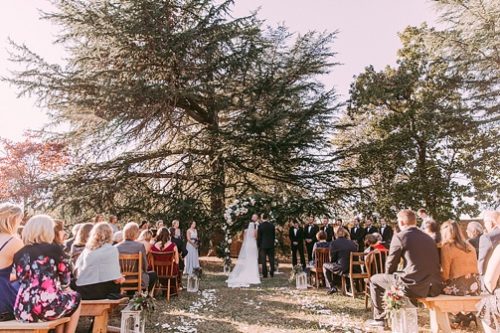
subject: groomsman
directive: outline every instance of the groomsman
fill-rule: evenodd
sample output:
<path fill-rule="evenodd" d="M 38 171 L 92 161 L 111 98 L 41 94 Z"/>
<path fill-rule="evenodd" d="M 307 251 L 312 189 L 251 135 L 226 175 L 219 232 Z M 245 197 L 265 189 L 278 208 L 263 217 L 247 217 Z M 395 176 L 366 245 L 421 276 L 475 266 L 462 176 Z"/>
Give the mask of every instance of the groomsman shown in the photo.
<path fill-rule="evenodd" d="M 361 252 L 364 248 L 364 239 L 366 234 L 367 234 L 366 230 L 362 227 L 361 227 L 359 219 L 356 218 L 353 223 L 353 226 L 350 231 L 350 239 L 358 244 L 358 248 Z"/>
<path fill-rule="evenodd" d="M 296 219 L 291 220 L 291 225 L 289 231 L 289 238 L 291 243 L 292 257 L 292 262 L 293 266 L 297 266 L 297 251 L 299 254 L 301 264 L 304 270 L 306 266 L 304 251 L 304 231 L 302 227 L 300 227 L 299 223 Z"/>
<path fill-rule="evenodd" d="M 381 218 L 380 222 L 381 224 L 380 229 L 380 233 L 382 237 L 384 244 L 385 247 L 389 248 L 390 244 L 392 240 L 393 234 L 393 229 L 389 226 L 384 218 Z"/>
<path fill-rule="evenodd" d="M 314 244 L 317 242 L 316 235 L 318 231 L 319 233 L 319 229 L 314 223 L 314 217 L 310 216 L 308 219 L 307 224 L 305 228 L 305 238 L 308 260 L 308 262 L 312 261 L 312 256 Z"/>
<path fill-rule="evenodd" d="M 326 241 L 329 242 L 330 242 L 335 239 L 333 227 L 329 224 L 329 220 L 328 217 L 324 217 L 322 221 L 321 231 L 323 231 L 326 233 L 327 237 Z"/>
<path fill-rule="evenodd" d="M 380 231 L 377 230 L 379 229 L 374 226 L 373 225 L 373 221 L 369 218 L 367 218 L 365 222 L 365 228 L 366 234 L 370 234 L 375 233 Z"/>

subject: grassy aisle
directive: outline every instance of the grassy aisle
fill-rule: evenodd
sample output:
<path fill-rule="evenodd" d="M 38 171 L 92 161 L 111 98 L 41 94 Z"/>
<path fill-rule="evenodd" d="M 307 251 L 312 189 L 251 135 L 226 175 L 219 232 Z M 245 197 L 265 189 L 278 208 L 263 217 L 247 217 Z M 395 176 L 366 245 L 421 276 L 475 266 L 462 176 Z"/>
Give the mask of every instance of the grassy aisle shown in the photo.
<path fill-rule="evenodd" d="M 324 289 L 311 289 L 304 291 L 297 291 L 288 281 L 290 266 L 284 268 L 285 273 L 266 279 L 257 287 L 238 289 L 228 289 L 225 284 L 226 276 L 222 274 L 222 265 L 220 260 L 215 258 L 202 258 L 202 265 L 204 269 L 204 277 L 200 284 L 201 291 L 195 294 L 182 291 L 179 297 L 173 297 L 168 304 L 163 297 L 157 300 L 158 308 L 147 323 L 146 332 L 212 333 L 246 332 L 250 333 L 279 332 L 291 333 L 304 332 L 371 332 L 363 327 L 364 321 L 370 317 L 370 311 L 365 310 L 363 298 L 354 299 L 338 295 L 327 296 Z M 425 309 L 419 309 L 422 332 L 428 332 L 429 318 Z M 119 312 L 112 319 L 113 325 L 119 325 Z M 473 324 L 469 332 L 477 332 Z"/>

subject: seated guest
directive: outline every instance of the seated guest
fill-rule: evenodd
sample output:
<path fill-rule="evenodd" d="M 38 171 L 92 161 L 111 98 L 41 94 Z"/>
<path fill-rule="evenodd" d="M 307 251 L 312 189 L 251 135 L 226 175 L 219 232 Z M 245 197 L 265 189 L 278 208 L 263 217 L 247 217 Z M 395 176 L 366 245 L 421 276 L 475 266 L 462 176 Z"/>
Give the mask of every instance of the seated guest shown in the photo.
<path fill-rule="evenodd" d="M 139 227 L 139 228 L 141 231 L 144 230 L 148 230 L 150 227 L 150 223 L 146 221 L 142 221 Z"/>
<path fill-rule="evenodd" d="M 382 244 L 380 234 L 376 233 L 372 233 L 374 234 L 367 234 L 365 237 L 365 248 L 364 253 L 369 253 L 376 250 L 383 251 L 387 251 L 386 247 Z"/>
<path fill-rule="evenodd" d="M 123 229 L 124 241 L 114 246 L 116 246 L 120 254 L 133 254 L 142 253 L 142 262 L 143 266 L 142 270 L 142 278 L 143 288 L 147 288 L 148 292 L 152 290 L 156 281 L 157 277 L 156 272 L 148 272 L 148 264 L 146 250 L 143 244 L 136 241 L 140 230 L 138 225 L 134 222 L 128 222 Z"/>
<path fill-rule="evenodd" d="M 496 211 L 486 211 L 483 215 L 484 224 L 485 232 L 480 238 L 479 244 L 478 267 L 479 274 L 483 275 L 486 269 L 486 266 L 491 255 L 496 246 L 500 243 L 500 212 Z"/>
<path fill-rule="evenodd" d="M 70 253 L 72 245 L 73 244 L 77 234 L 82 225 L 83 224 L 79 223 L 74 225 L 73 226 L 71 230 L 71 236 L 73 237 L 68 238 L 64 243 L 64 250 L 66 253 Z"/>
<path fill-rule="evenodd" d="M 468 237 L 468 242 L 475 248 L 477 257 L 479 254 L 479 240 L 484 230 L 482 225 L 478 222 L 469 222 L 467 226 L 466 232 Z"/>
<path fill-rule="evenodd" d="M 170 233 L 167 228 L 161 228 L 156 238 L 154 243 L 151 248 L 153 259 L 157 260 L 161 260 L 161 255 L 157 253 L 174 252 L 174 263 L 175 261 L 174 270 L 174 274 L 177 274 L 179 270 L 179 253 L 176 244 L 171 241 Z"/>
<path fill-rule="evenodd" d="M 104 222 L 98 222 L 92 229 L 85 248 L 76 262 L 75 269 L 75 274 L 77 278 L 75 288 L 81 295 L 83 299 L 90 300 L 97 299 L 118 298 L 120 293 L 120 285 L 124 280 L 120 272 L 119 255 L 118 250 L 112 246 L 112 229 L 108 223 Z"/>
<path fill-rule="evenodd" d="M 146 253 L 149 253 L 151 251 L 153 236 L 152 232 L 149 230 L 142 230 L 137 240 L 137 241 L 142 243 L 145 247 L 146 251 Z"/>
<path fill-rule="evenodd" d="M 366 321 L 368 326 L 379 327 L 384 327 L 385 312 L 383 298 L 385 290 L 390 289 L 396 282 L 393 275 L 397 270 L 399 264 L 403 258 L 405 265 L 403 271 L 398 274 L 401 279 L 406 295 L 411 298 L 416 298 L 439 295 L 442 288 L 440 273 L 440 268 L 438 251 L 434 240 L 422 231 L 416 227 L 416 216 L 414 212 L 410 210 L 402 210 L 397 215 L 399 227 L 401 228 L 401 232 L 395 234 L 391 243 L 388 256 L 386 260 L 386 274 L 377 274 L 371 277 L 370 282 L 370 289 L 373 312 L 373 320 Z"/>
<path fill-rule="evenodd" d="M 496 246 L 491 255 L 486 265 L 483 277 L 485 293 L 482 295 L 481 300 L 478 306 L 479 316 L 481 319 L 485 333 L 494 333 L 500 331 L 500 315 L 498 309 L 498 305 L 500 302 L 500 285 L 499 281 L 500 273 L 500 247 Z"/>
<path fill-rule="evenodd" d="M 56 219 L 57 220 L 54 220 L 55 225 L 54 228 L 55 237 L 54 239 L 54 243 L 59 245 L 60 246 L 64 249 L 64 244 L 66 237 L 66 233 L 64 229 L 64 222 L 65 221 Z"/>
<path fill-rule="evenodd" d="M 113 240 L 112 244 L 115 245 L 121 243 L 123 240 L 123 231 L 118 231 L 113 234 Z"/>
<path fill-rule="evenodd" d="M 323 268 L 326 285 L 329 289 L 328 293 L 330 294 L 336 292 L 341 280 L 341 276 L 349 271 L 350 259 L 350 253 L 357 251 L 358 248 L 356 242 L 347 239 L 348 231 L 343 228 L 339 228 L 337 232 L 337 239 L 330 243 L 330 253 L 331 263 L 324 263 Z"/>
<path fill-rule="evenodd" d="M 312 254 L 313 262 L 315 263 L 316 260 L 315 255 L 316 249 L 321 248 L 329 248 L 330 244 L 330 243 L 326 241 L 327 237 L 327 233 L 323 231 L 319 231 L 316 235 L 317 242 L 315 244 L 314 242 Z"/>
<path fill-rule="evenodd" d="M 80 227 L 70 251 L 70 257 L 73 264 L 75 264 L 78 258 L 85 248 L 86 245 L 89 238 L 90 233 L 94 226 L 94 224 L 92 223 L 84 223 L 86 224 L 81 224 L 81 227 Z"/>
<path fill-rule="evenodd" d="M 441 251 L 441 275 L 445 287 L 443 291 L 445 294 L 458 296 L 473 295 L 479 294 L 479 284 L 476 255 L 474 247 L 465 240 L 457 223 L 453 221 L 447 221 L 442 224 L 441 229 L 442 242 Z"/>
<path fill-rule="evenodd" d="M 179 258 L 179 270 L 180 274 L 183 272 L 184 268 L 184 258 L 187 256 L 188 252 L 185 245 L 184 241 L 180 238 L 175 237 L 175 228 L 171 227 L 169 231 L 171 236 L 171 240 L 176 246 L 180 255 Z"/>
<path fill-rule="evenodd" d="M 15 270 L 20 286 L 14 307 L 14 313 L 17 320 L 25 322 L 42 322 L 55 320 L 64 317 L 70 317 L 70 321 L 64 324 L 64 332 L 75 332 L 80 314 L 80 295 L 76 292 L 69 289 L 70 279 L 70 265 L 61 246 L 54 244 L 54 220 L 48 215 L 38 215 L 29 219 L 24 228 L 22 237 L 25 246 L 15 254 L 14 259 Z"/>
<path fill-rule="evenodd" d="M 17 287 L 11 283 L 11 275 L 14 257 L 15 253 L 19 251 L 23 247 L 23 243 L 17 234 L 17 230 L 22 220 L 23 214 L 21 207 L 11 204 L 5 203 L 0 205 L 0 291 L 0 321 L 2 321 L 14 319 L 13 312 L 13 308 L 17 292 Z"/>
<path fill-rule="evenodd" d="M 431 219 L 429 219 L 425 222 L 424 227 L 424 232 L 428 235 L 434 240 L 436 244 L 440 244 L 441 242 L 441 236 L 437 222 Z"/>

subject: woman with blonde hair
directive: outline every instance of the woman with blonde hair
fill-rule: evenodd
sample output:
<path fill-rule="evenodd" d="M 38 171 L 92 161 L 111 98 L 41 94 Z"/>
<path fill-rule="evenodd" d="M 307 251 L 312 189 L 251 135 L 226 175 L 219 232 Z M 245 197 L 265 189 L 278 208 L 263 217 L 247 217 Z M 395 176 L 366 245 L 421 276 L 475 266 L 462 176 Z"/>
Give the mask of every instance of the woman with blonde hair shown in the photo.
<path fill-rule="evenodd" d="M 77 277 L 75 289 L 82 295 L 82 299 L 95 299 L 120 298 L 120 285 L 124 280 L 120 270 L 119 255 L 117 248 L 112 245 L 113 230 L 109 224 L 105 222 L 98 222 L 92 229 L 85 248 L 76 262 L 75 273 Z"/>
<path fill-rule="evenodd" d="M 18 251 L 23 247 L 23 243 L 18 236 L 17 231 L 22 220 L 23 212 L 19 206 L 11 204 L 5 203 L 0 205 L 0 321 L 9 320 L 14 318 L 13 313 L 13 308 L 17 292 L 17 288 L 10 282 L 14 255 Z"/>
<path fill-rule="evenodd" d="M 50 321 L 69 316 L 71 320 L 64 325 L 64 333 L 75 332 L 80 314 L 80 294 L 69 289 L 70 279 L 70 266 L 61 246 L 54 244 L 55 235 L 54 230 L 55 222 L 49 215 L 37 215 L 29 219 L 23 230 L 22 238 L 25 246 L 15 254 L 14 259 L 16 273 L 20 286 L 14 307 L 14 312 L 16 319 L 25 322 L 37 322 Z"/>
<path fill-rule="evenodd" d="M 71 260 L 73 264 L 75 264 L 78 258 L 85 248 L 87 242 L 89 238 L 90 233 L 94 226 L 94 224 L 92 223 L 84 223 L 86 224 L 82 224 L 77 233 L 74 241 L 72 245 L 71 244 L 70 254 Z"/>
<path fill-rule="evenodd" d="M 441 230 L 442 243 L 441 248 L 441 272 L 442 278 L 445 284 L 444 293 L 446 294 L 460 296 L 471 295 L 475 295 L 479 294 L 479 286 L 476 252 L 473 246 L 464 239 L 458 223 L 451 221 L 442 223 Z"/>
<path fill-rule="evenodd" d="M 64 229 L 64 227 L 65 221 L 59 219 L 55 219 L 57 220 L 54 220 L 55 225 L 54 226 L 54 232 L 55 234 L 54 243 L 59 245 L 64 248 L 64 244 L 66 237 L 66 233 Z"/>
<path fill-rule="evenodd" d="M 142 230 L 138 237 L 137 241 L 143 244 L 148 255 L 151 250 L 153 237 L 153 233 L 149 230 Z"/>

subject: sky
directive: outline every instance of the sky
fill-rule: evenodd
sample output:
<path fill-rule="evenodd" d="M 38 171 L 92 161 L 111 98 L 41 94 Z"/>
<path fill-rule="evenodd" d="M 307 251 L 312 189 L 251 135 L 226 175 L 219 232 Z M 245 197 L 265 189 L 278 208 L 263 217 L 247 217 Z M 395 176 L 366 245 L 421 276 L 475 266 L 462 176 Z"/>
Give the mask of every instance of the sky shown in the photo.
<path fill-rule="evenodd" d="M 397 34 L 409 25 L 419 25 L 426 21 L 431 27 L 437 24 L 437 15 L 430 0 L 248 0 L 235 0 L 234 16 L 243 16 L 260 7 L 259 18 L 266 20 L 266 24 L 273 26 L 284 24 L 292 31 L 300 34 L 311 30 L 332 32 L 338 31 L 337 38 L 333 45 L 333 49 L 337 54 L 334 60 L 342 64 L 333 69 L 331 74 L 322 79 L 327 88 L 334 87 L 343 100 L 347 97 L 349 88 L 354 76 L 362 72 L 366 66 L 372 65 L 379 70 L 386 66 L 395 64 L 397 50 L 401 45 Z M 40 20 L 39 10 L 50 10 L 52 5 L 46 0 L 1 0 L 0 5 L 0 76 L 7 76 L 15 66 L 8 61 L 9 38 L 19 43 L 23 43 L 50 62 L 62 63 L 64 55 L 60 47 L 52 44 L 58 30 L 50 21 Z M 18 141 L 27 129 L 40 129 L 48 120 L 45 110 L 37 107 L 33 98 L 17 98 L 18 89 L 0 81 L 0 137 Z"/>

